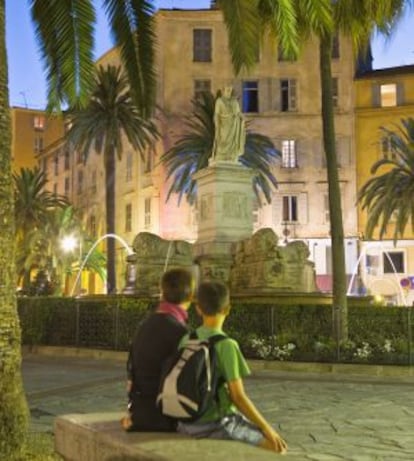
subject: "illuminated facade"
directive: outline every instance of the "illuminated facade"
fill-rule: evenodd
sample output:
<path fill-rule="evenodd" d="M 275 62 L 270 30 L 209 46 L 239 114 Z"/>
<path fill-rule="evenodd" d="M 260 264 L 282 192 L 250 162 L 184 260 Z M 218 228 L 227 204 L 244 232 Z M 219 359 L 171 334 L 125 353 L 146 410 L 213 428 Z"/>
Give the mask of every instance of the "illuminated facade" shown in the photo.
<path fill-rule="evenodd" d="M 273 170 L 280 187 L 273 191 L 272 204 L 255 205 L 254 220 L 255 229 L 270 227 L 280 236 L 280 240 L 303 239 L 308 245 L 311 259 L 314 260 L 320 289 L 328 291 L 331 287 L 331 248 L 330 244 L 327 176 L 322 142 L 321 103 L 318 60 L 319 47 L 316 40 L 309 40 L 298 60 L 289 62 L 281 54 L 276 43 L 269 39 L 264 41 L 258 49 L 257 64 L 254 69 L 235 78 L 231 63 L 226 30 L 220 10 L 205 10 L 159 10 L 156 15 L 157 33 L 158 117 L 161 141 L 141 159 L 125 140 L 122 160 L 117 163 L 116 194 L 116 233 L 131 244 L 135 235 L 142 231 L 154 232 L 164 238 L 194 241 L 197 236 L 197 211 L 183 200 L 179 207 L 175 196 L 167 202 L 168 184 L 163 166 L 159 164 L 160 155 L 170 149 L 183 133 L 183 120 L 191 112 L 191 99 L 204 90 L 214 92 L 228 84 L 233 86 L 251 130 L 264 134 L 271 138 L 283 154 Z M 356 165 L 354 145 L 354 105 L 353 82 L 355 66 L 351 43 L 343 37 L 335 37 L 332 64 L 337 146 L 340 168 L 339 172 L 343 204 L 347 273 L 351 274 L 357 258 Z M 45 152 L 46 168 L 57 192 L 67 195 L 75 205 L 83 210 L 85 225 L 95 229 L 96 235 L 103 235 L 105 219 L 102 157 L 91 151 L 86 165 L 72 158 L 69 169 L 65 168 L 65 149 L 57 145 Z M 101 65 L 120 63 L 117 50 L 112 49 L 97 61 Z M 123 277 L 125 253 L 119 245 L 119 279 Z M 58 174 L 51 174 L 58 163 Z"/>
<path fill-rule="evenodd" d="M 17 107 L 10 108 L 12 132 L 12 166 L 14 171 L 18 171 L 22 168 L 32 168 L 38 164 L 37 157 L 43 150 L 62 137 L 64 132 L 63 122 L 60 116 L 54 116 L 48 117 L 45 112 L 40 110 Z"/>
<path fill-rule="evenodd" d="M 381 158 L 394 155 L 389 141 L 380 128 L 384 127 L 395 131 L 402 118 L 413 117 L 414 113 L 414 65 L 369 71 L 364 73 L 355 79 L 356 100 L 355 105 L 355 140 L 357 155 L 357 185 L 359 190 L 368 179 L 372 178 L 370 171 L 373 164 Z M 394 224 L 392 220 L 388 225 L 388 232 L 380 242 L 377 231 L 374 235 L 374 240 L 367 241 L 364 235 L 367 219 L 366 211 L 358 207 L 358 230 L 361 237 L 360 247 L 361 259 L 361 276 L 367 289 L 373 293 L 383 295 L 391 302 L 412 304 L 414 300 L 414 235 L 409 224 L 403 237 L 394 246 L 393 239 Z M 386 170 L 381 169 L 379 175 Z"/>

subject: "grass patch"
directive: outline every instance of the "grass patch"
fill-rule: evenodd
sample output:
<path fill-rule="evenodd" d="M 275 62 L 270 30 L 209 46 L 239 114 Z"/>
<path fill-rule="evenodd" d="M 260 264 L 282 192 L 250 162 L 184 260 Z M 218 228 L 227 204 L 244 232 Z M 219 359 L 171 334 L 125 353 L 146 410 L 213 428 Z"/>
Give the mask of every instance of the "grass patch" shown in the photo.
<path fill-rule="evenodd" d="M 64 459 L 54 452 L 54 437 L 53 433 L 47 432 L 38 433 L 40 432 L 33 433 L 27 433 L 27 439 L 25 447 L 24 447 L 22 456 L 18 461 L 61 461 Z"/>

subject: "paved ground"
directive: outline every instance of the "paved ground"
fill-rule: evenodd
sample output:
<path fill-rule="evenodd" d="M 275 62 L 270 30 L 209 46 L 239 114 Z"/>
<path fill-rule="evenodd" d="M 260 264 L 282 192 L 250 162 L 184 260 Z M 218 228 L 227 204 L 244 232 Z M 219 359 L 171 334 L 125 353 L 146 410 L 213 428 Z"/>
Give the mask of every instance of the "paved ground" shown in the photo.
<path fill-rule="evenodd" d="M 287 372 L 262 372 L 246 381 L 246 388 L 257 405 L 287 440 L 290 448 L 289 454 L 283 459 L 295 461 L 305 460 L 324 461 L 383 461 L 414 460 L 414 379 L 335 375 Z M 32 431 L 51 431 L 54 415 L 70 413 L 81 413 L 124 410 L 125 406 L 124 362 L 110 360 L 63 357 L 49 357 L 38 355 L 26 355 L 23 364 L 23 377 L 32 415 Z"/>

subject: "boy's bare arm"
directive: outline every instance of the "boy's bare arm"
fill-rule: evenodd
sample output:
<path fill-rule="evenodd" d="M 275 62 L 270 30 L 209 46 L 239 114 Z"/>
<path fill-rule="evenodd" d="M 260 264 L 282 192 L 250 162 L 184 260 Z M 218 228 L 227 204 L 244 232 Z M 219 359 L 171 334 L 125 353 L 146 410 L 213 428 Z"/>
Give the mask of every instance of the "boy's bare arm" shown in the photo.
<path fill-rule="evenodd" d="M 229 390 L 231 400 L 243 415 L 262 430 L 267 440 L 273 445 L 273 449 L 281 453 L 285 453 L 287 450 L 287 444 L 277 432 L 270 425 L 261 414 L 245 392 L 243 382 L 240 378 L 227 383 Z"/>

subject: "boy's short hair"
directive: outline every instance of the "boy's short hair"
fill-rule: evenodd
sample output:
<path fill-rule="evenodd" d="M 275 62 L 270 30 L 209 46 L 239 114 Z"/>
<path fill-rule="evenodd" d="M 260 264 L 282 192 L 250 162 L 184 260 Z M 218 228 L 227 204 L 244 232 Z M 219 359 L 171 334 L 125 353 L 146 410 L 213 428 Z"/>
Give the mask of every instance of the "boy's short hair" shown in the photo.
<path fill-rule="evenodd" d="M 191 299 L 194 291 L 194 279 L 192 273 L 186 269 L 177 268 L 166 271 L 161 278 L 161 286 L 162 296 L 165 301 L 175 304 L 179 304 L 183 302 Z"/>
<path fill-rule="evenodd" d="M 204 282 L 199 285 L 197 296 L 197 303 L 199 308 L 204 315 L 211 316 L 217 315 L 219 313 L 229 304 L 229 291 L 226 285 L 220 282 Z"/>

